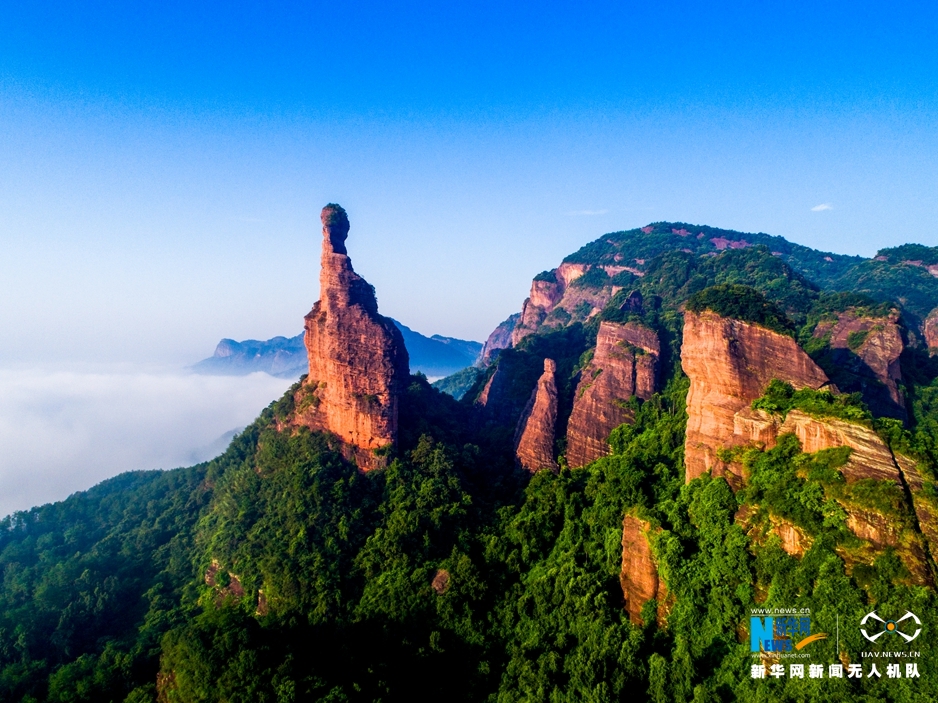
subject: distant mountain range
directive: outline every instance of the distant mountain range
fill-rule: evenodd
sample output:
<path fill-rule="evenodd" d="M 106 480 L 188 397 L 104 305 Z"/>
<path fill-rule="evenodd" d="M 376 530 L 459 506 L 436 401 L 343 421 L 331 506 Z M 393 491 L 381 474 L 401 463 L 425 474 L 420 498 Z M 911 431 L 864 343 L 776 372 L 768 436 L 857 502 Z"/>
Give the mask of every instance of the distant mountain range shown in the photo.
<path fill-rule="evenodd" d="M 258 371 L 284 378 L 296 378 L 308 372 L 308 362 L 303 333 L 291 338 L 279 336 L 264 341 L 254 340 L 237 341 L 230 339 L 221 339 L 212 356 L 199 362 L 192 367 L 195 372 L 208 375 L 244 375 Z M 435 335 L 428 337 L 413 330 L 397 321 L 392 320 L 402 333 L 409 356 L 411 372 L 420 372 L 432 379 L 444 377 L 476 364 L 481 355 L 483 345 L 479 342 Z"/>

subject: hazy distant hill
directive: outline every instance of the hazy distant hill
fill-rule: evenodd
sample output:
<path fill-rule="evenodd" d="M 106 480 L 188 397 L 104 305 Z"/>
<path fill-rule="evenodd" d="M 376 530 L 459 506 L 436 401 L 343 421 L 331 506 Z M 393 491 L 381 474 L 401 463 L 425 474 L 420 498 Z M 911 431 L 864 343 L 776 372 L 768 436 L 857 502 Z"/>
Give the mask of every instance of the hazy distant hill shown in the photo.
<path fill-rule="evenodd" d="M 259 371 L 283 378 L 297 378 L 307 372 L 308 364 L 307 355 L 302 334 L 289 338 L 278 336 L 265 341 L 247 340 L 240 342 L 230 339 L 224 339 L 219 342 L 213 356 L 199 362 L 192 367 L 197 373 L 215 375 L 244 375 Z M 394 320 L 395 325 L 401 330 L 410 358 L 411 372 L 421 372 L 431 378 L 447 376 L 474 364 L 479 358 L 483 345 L 478 342 L 435 335 L 427 337 Z"/>

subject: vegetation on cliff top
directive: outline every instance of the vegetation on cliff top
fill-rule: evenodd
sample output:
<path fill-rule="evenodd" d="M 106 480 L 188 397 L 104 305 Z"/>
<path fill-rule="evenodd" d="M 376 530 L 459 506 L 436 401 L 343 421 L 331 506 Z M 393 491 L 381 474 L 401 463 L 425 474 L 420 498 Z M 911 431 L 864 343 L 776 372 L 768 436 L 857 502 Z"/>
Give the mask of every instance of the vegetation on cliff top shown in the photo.
<path fill-rule="evenodd" d="M 731 284 L 721 284 L 706 289 L 692 296 L 686 303 L 686 309 L 697 314 L 708 310 L 725 317 L 756 324 L 781 334 L 794 337 L 796 328 L 780 308 L 754 289 L 747 286 Z"/>
<path fill-rule="evenodd" d="M 816 417 L 831 417 L 869 426 L 873 425 L 873 417 L 859 393 L 847 394 L 835 394 L 827 390 L 816 390 L 809 388 L 795 389 L 791 384 L 779 379 L 772 379 L 762 396 L 751 403 L 752 409 L 759 409 L 785 417 L 791 410 L 796 409 Z"/>

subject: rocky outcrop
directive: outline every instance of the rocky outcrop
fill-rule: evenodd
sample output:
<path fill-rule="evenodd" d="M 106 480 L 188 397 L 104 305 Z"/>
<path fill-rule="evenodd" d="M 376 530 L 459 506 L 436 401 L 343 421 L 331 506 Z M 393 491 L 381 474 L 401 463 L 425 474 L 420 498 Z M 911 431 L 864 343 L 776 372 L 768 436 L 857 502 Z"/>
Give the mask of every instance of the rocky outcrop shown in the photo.
<path fill-rule="evenodd" d="M 578 321 L 583 321 L 600 312 L 621 287 L 615 286 L 608 277 L 625 271 L 642 276 L 641 270 L 623 266 L 600 266 L 602 273 L 600 279 L 607 278 L 602 284 L 584 286 L 572 284 L 595 267 L 590 264 L 574 263 L 563 263 L 560 267 L 537 277 L 533 281 L 529 297 L 525 300 L 520 317 L 512 332 L 511 341 L 513 347 L 528 335 L 536 333 L 542 326 L 551 327 L 563 326 Z"/>
<path fill-rule="evenodd" d="M 898 324 L 898 311 L 883 317 L 870 317 L 859 314 L 854 308 L 838 314 L 836 322 L 821 322 L 815 331 L 815 336 L 821 337 L 829 335 L 829 342 L 831 349 L 831 362 L 838 371 L 836 383 L 843 392 L 860 392 L 874 414 L 904 419 L 906 415 L 903 398 L 898 386 L 901 381 L 900 356 L 904 349 L 902 334 Z"/>
<path fill-rule="evenodd" d="M 859 424 L 848 422 L 835 418 L 816 418 L 797 410 L 791 410 L 778 429 L 778 434 L 793 433 L 799 438 L 803 452 L 810 453 L 842 446 L 850 447 L 852 451 L 847 462 L 840 470 L 848 481 L 865 479 L 888 480 L 901 484 L 899 472 L 889 448 L 872 428 Z"/>
<path fill-rule="evenodd" d="M 797 388 L 809 387 L 817 390 L 829 384 L 828 378 L 792 338 L 752 324 L 726 318 L 709 311 L 700 313 L 686 312 L 681 356 L 683 369 L 690 379 L 690 387 L 687 398 L 688 417 L 685 448 L 686 482 L 691 481 L 710 469 L 715 476 L 724 476 L 735 487 L 740 486 L 742 478 L 738 466 L 725 463 L 717 457 L 717 451 L 723 448 L 745 444 L 747 440 L 735 432 L 735 415 L 761 396 L 772 379 L 782 379 Z"/>
<path fill-rule="evenodd" d="M 932 354 L 938 353 L 938 307 L 930 312 L 923 324 L 923 332 L 929 352 Z"/>
<path fill-rule="evenodd" d="M 557 464 L 554 458 L 554 444 L 558 407 L 558 394 L 556 380 L 556 363 L 550 359 L 545 359 L 543 372 L 518 423 L 515 438 L 515 452 L 517 463 L 526 470 L 533 472 L 546 468 L 557 469 Z"/>
<path fill-rule="evenodd" d="M 501 350 L 511 346 L 512 337 L 512 333 L 521 317 L 521 313 L 515 313 L 497 326 L 494 331 L 490 334 L 483 347 L 480 358 L 479 365 L 484 367 L 489 365 L 496 354 Z"/>
<path fill-rule="evenodd" d="M 409 362 L 402 335 L 390 319 L 379 315 L 374 289 L 354 271 L 345 246 L 349 225 L 345 211 L 340 206 L 329 204 L 322 210 L 323 237 L 320 282 L 322 296 L 305 319 L 305 342 L 309 360 L 309 374 L 295 396 L 295 423 L 316 430 L 332 433 L 341 440 L 344 453 L 366 471 L 384 465 L 381 453 L 396 441 L 398 422 L 398 403 L 409 376 Z"/>
<path fill-rule="evenodd" d="M 894 454 L 871 427 L 830 417 L 814 417 L 796 409 L 791 410 L 784 420 L 760 410 L 744 409 L 734 417 L 738 444 L 751 444 L 764 449 L 772 449 L 780 435 L 791 433 L 798 437 L 803 452 L 810 453 L 841 447 L 849 447 L 851 451 L 846 463 L 839 469 L 848 484 L 846 496 L 837 499 L 846 513 L 846 527 L 857 537 L 867 543 L 858 549 L 845 551 L 842 555 L 849 563 L 871 563 L 884 548 L 893 548 L 908 570 L 912 584 L 925 585 L 934 582 L 926 553 L 938 547 L 938 513 L 921 489 L 925 483 L 913 460 Z M 915 530 L 906 520 L 883 515 L 873 510 L 857 506 L 850 497 L 849 484 L 865 479 L 896 483 L 911 499 L 919 529 Z M 775 516 L 771 516 L 772 530 L 782 540 L 782 548 L 791 555 L 800 557 L 810 545 L 810 539 L 796 527 Z"/>
<path fill-rule="evenodd" d="M 658 599 L 658 620 L 662 621 L 668 602 L 667 586 L 659 576 L 656 562 L 650 546 L 649 538 L 650 524 L 632 515 L 626 515 L 623 520 L 622 559 L 620 581 L 626 608 L 631 622 L 642 626 L 641 612 L 645 603 L 652 598 Z"/>
<path fill-rule="evenodd" d="M 660 345 L 656 332 L 636 323 L 620 324 L 602 321 L 599 328 L 596 347 L 592 360 L 582 371 L 575 395 L 572 413 L 568 424 L 566 457 L 569 465 L 575 469 L 609 453 L 608 438 L 611 431 L 621 424 L 633 421 L 633 413 L 624 402 L 633 396 L 648 400 L 655 391 L 660 351 Z"/>
<path fill-rule="evenodd" d="M 804 531 L 794 524 L 776 516 L 772 516 L 771 520 L 772 526 L 771 530 L 780 540 L 782 549 L 788 554 L 799 558 L 809 549 L 812 542 L 810 537 L 806 535 Z"/>

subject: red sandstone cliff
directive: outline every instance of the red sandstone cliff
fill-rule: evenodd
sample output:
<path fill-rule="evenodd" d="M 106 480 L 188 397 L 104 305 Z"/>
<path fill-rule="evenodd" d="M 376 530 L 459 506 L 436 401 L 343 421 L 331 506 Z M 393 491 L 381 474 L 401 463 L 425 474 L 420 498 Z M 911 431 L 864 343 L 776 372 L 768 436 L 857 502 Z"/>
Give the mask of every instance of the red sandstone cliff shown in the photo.
<path fill-rule="evenodd" d="M 901 381 L 900 356 L 905 348 L 898 322 L 898 311 L 883 317 L 871 317 L 860 315 L 854 308 L 838 314 L 836 322 L 821 322 L 814 333 L 817 338 L 829 335 L 833 362 L 843 373 L 852 379 L 849 383 L 841 382 L 841 376 L 836 377 L 838 386 L 844 392 L 860 391 L 873 413 L 905 419 L 906 415 L 903 398 L 898 386 Z"/>
<path fill-rule="evenodd" d="M 655 392 L 660 345 L 657 335 L 654 331 L 636 323 L 619 324 L 610 322 L 602 322 L 598 331 L 596 348 L 590 364 L 582 370 L 567 431 L 567 462 L 573 468 L 584 466 L 594 460 L 609 453 L 608 438 L 611 431 L 621 424 L 633 421 L 633 413 L 623 405 L 632 395 L 646 400 Z"/>
<path fill-rule="evenodd" d="M 335 434 L 343 443 L 344 453 L 366 471 L 382 465 L 383 459 L 374 452 L 394 443 L 397 436 L 398 402 L 409 376 L 409 361 L 401 333 L 390 320 L 379 315 L 374 290 L 366 281 L 355 273 L 345 247 L 349 226 L 346 213 L 340 206 L 329 204 L 322 210 L 323 237 L 320 281 L 321 298 L 305 318 L 305 342 L 309 358 L 309 374 L 295 397 L 295 424 Z"/>
<path fill-rule="evenodd" d="M 742 482 L 738 467 L 725 464 L 715 455 L 718 449 L 744 443 L 734 432 L 734 415 L 762 395 L 770 380 L 775 378 L 785 380 L 796 388 L 808 387 L 818 389 L 828 384 L 828 378 L 792 338 L 752 324 L 722 317 L 710 311 L 699 313 L 685 312 L 682 352 L 682 366 L 691 381 L 687 401 L 688 418 L 685 448 L 686 481 L 690 481 L 711 469 L 715 476 L 724 476 L 735 488 Z"/>
<path fill-rule="evenodd" d="M 543 326 L 554 327 L 588 319 L 599 312 L 621 288 L 610 283 L 599 286 L 573 286 L 574 282 L 592 269 L 594 265 L 578 263 L 565 263 L 550 272 L 552 278 L 545 280 L 539 277 L 533 281 L 529 297 L 525 300 L 520 317 L 512 332 L 510 346 L 515 346 L 528 335 L 535 333 Z M 640 276 L 644 274 L 638 269 L 622 266 L 600 266 L 609 277 L 625 270 Z"/>
<path fill-rule="evenodd" d="M 557 469 L 557 464 L 554 458 L 554 444 L 558 407 L 558 396 L 556 380 L 556 363 L 550 359 L 544 359 L 544 370 L 518 423 L 515 439 L 515 453 L 518 464 L 528 471 L 535 472 L 544 468 Z"/>
<path fill-rule="evenodd" d="M 930 354 L 938 353 L 938 307 L 929 313 L 923 325 L 923 332 Z"/>
<path fill-rule="evenodd" d="M 631 515 L 625 515 L 623 522 L 622 551 L 622 563 L 620 575 L 620 582 L 626 607 L 631 622 L 639 625 L 643 624 L 641 616 L 642 607 L 649 599 L 656 598 L 658 603 L 658 621 L 662 621 L 668 605 L 668 592 L 663 580 L 659 578 L 657 566 L 649 542 L 650 523 Z"/>

